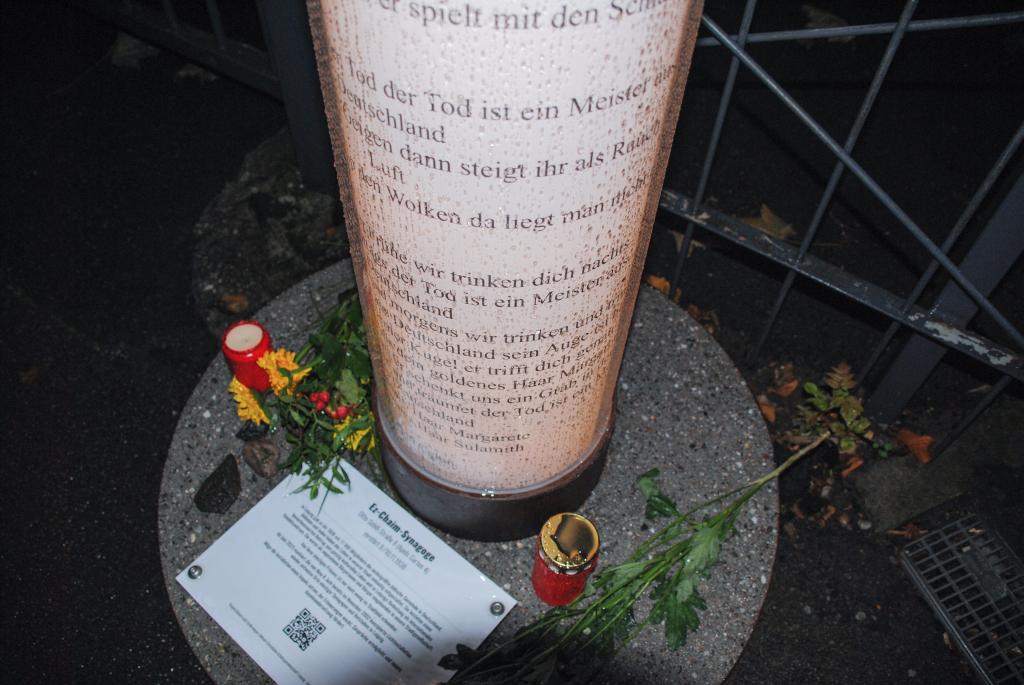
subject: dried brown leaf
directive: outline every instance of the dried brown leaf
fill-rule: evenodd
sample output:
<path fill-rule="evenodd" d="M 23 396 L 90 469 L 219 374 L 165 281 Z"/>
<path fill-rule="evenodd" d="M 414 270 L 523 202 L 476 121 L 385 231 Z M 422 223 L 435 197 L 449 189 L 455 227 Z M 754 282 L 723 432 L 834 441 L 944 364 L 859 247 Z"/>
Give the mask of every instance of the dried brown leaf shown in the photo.
<path fill-rule="evenodd" d="M 796 236 L 796 232 L 791 225 L 778 216 L 766 205 L 762 204 L 760 208 L 760 216 L 754 217 L 744 217 L 739 220 L 770 236 L 780 240 L 787 240 Z"/>
<path fill-rule="evenodd" d="M 856 470 L 860 468 L 864 464 L 864 460 L 860 456 L 854 455 L 847 461 L 845 466 L 840 473 L 843 478 L 847 477 Z"/>
<path fill-rule="evenodd" d="M 225 294 L 220 299 L 219 305 L 220 309 L 226 313 L 233 314 L 239 314 L 245 312 L 249 306 L 249 301 L 247 296 L 243 294 Z"/>
<path fill-rule="evenodd" d="M 779 396 L 785 398 L 792 394 L 799 386 L 799 379 L 794 379 L 783 385 L 770 388 L 768 392 Z"/>
<path fill-rule="evenodd" d="M 710 335 L 715 336 L 720 326 L 720 321 L 715 310 L 701 310 L 696 304 L 691 304 L 687 306 L 687 311 L 691 317 L 703 326 Z"/>
<path fill-rule="evenodd" d="M 932 459 L 929 449 L 934 440 L 933 436 L 927 435 L 919 435 L 907 429 L 902 429 L 896 433 L 896 441 L 907 447 L 908 450 L 920 464 L 928 464 Z"/>
<path fill-rule="evenodd" d="M 851 390 L 857 386 L 857 381 L 850 366 L 844 361 L 833 367 L 824 377 L 824 381 L 827 386 L 834 389 L 838 389 Z"/>
<path fill-rule="evenodd" d="M 646 283 L 660 292 L 668 296 L 671 285 L 668 280 L 659 276 L 649 274 L 644 279 Z"/>
<path fill-rule="evenodd" d="M 772 424 L 774 424 L 776 420 L 776 406 L 768 399 L 766 395 L 762 394 L 757 396 L 756 400 L 759 408 L 766 421 Z"/>

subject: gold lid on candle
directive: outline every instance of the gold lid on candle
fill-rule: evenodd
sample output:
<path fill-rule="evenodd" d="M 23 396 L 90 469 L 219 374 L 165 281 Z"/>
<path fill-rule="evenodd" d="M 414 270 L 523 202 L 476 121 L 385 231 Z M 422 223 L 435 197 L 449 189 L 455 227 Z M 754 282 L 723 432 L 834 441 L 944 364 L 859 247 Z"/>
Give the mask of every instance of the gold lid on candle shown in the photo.
<path fill-rule="evenodd" d="M 567 571 L 578 570 L 588 565 L 596 556 L 599 546 L 599 538 L 596 528 L 587 518 L 575 513 L 560 513 L 548 519 L 542 527 L 540 534 L 540 547 L 545 557 L 560 570 Z"/>

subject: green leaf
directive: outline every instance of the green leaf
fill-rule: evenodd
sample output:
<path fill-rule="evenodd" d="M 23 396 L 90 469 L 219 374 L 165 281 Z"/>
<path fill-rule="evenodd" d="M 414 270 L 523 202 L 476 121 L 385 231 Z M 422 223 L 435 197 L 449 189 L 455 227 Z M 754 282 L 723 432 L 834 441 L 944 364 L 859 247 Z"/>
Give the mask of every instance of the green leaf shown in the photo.
<path fill-rule="evenodd" d="M 861 417 L 849 424 L 850 430 L 859 435 L 865 433 L 870 428 L 871 424 L 870 420 L 865 417 Z"/>
<path fill-rule="evenodd" d="M 685 602 L 689 600 L 694 593 L 694 579 L 689 576 L 681 577 L 675 589 L 675 600 L 679 602 Z"/>
<path fill-rule="evenodd" d="M 856 447 L 856 439 L 853 437 L 844 437 L 839 440 L 838 446 L 841 453 L 848 453 L 854 451 Z"/>
<path fill-rule="evenodd" d="M 694 608 L 688 603 L 680 603 L 680 612 L 687 628 L 690 631 L 696 630 L 699 626 L 699 618 Z"/>
<path fill-rule="evenodd" d="M 344 491 L 338 487 L 334 485 L 332 481 L 325 478 L 322 475 L 320 481 L 330 492 L 337 494 L 344 494 Z"/>
<path fill-rule="evenodd" d="M 647 499 L 645 514 L 645 518 L 652 520 L 661 517 L 678 516 L 679 512 L 674 501 L 662 493 L 656 479 L 660 474 L 659 469 L 653 469 L 639 476 L 637 483 L 638 487 Z"/>
<path fill-rule="evenodd" d="M 637 578 L 643 571 L 647 565 L 647 561 L 634 561 L 608 567 L 603 570 L 594 581 L 595 585 L 607 588 L 614 588 L 618 586 L 627 584 Z"/>
<path fill-rule="evenodd" d="M 366 378 L 372 376 L 372 368 L 369 356 L 365 351 L 357 348 L 350 348 L 346 359 L 348 368 L 359 378 Z"/>
<path fill-rule="evenodd" d="M 344 485 L 349 485 L 350 483 L 349 478 L 345 470 L 335 463 L 332 467 L 332 471 L 333 475 L 336 480 Z"/>
<path fill-rule="evenodd" d="M 336 367 L 340 365 L 344 357 L 345 351 L 344 347 L 337 339 L 330 335 L 326 334 L 314 336 L 313 342 L 318 349 L 323 360 L 322 364 L 326 367 Z"/>
<path fill-rule="evenodd" d="M 691 546 L 683 561 L 684 572 L 692 576 L 704 571 L 717 560 L 722 540 L 722 535 L 718 525 L 705 522 L 698 526 L 691 540 Z"/>
<path fill-rule="evenodd" d="M 637 485 L 646 498 L 661 491 L 656 480 L 660 475 L 659 469 L 655 468 L 640 475 L 637 480 Z"/>
<path fill-rule="evenodd" d="M 669 602 L 667 609 L 665 621 L 665 631 L 667 644 L 670 650 L 676 650 L 685 643 L 688 629 L 686 617 L 684 613 L 685 603 Z"/>
<path fill-rule="evenodd" d="M 351 369 L 347 368 L 341 370 L 339 380 L 334 384 L 346 405 L 355 405 L 359 403 L 365 395 L 365 391 L 358 381 L 355 374 Z"/>
<path fill-rule="evenodd" d="M 863 406 L 858 398 L 850 396 L 846 396 L 839 399 L 835 404 L 839 410 L 840 415 L 846 424 L 849 425 L 863 414 Z"/>
<path fill-rule="evenodd" d="M 825 397 L 824 393 L 820 390 L 816 384 L 812 382 L 806 382 L 803 387 L 805 393 L 811 396 L 816 398 Z"/>
<path fill-rule="evenodd" d="M 645 510 L 645 518 L 652 520 L 663 517 L 673 517 L 679 514 L 678 510 L 674 502 L 666 496 L 661 494 L 658 494 L 648 498 Z"/>

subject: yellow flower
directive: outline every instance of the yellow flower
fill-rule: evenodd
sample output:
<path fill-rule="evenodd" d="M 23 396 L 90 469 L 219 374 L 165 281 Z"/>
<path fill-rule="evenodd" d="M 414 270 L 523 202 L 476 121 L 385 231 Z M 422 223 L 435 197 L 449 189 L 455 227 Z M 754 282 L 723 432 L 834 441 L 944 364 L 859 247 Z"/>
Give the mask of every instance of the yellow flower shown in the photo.
<path fill-rule="evenodd" d="M 269 424 L 269 420 L 251 389 L 247 387 L 233 377 L 229 385 L 229 390 L 236 402 L 236 408 L 239 418 L 245 421 L 250 421 L 256 424 Z"/>
<path fill-rule="evenodd" d="M 368 427 L 361 430 L 355 431 L 346 438 L 346 444 L 352 452 L 360 451 L 359 446 L 365 436 L 372 431 L 372 427 Z M 365 449 L 371 449 L 374 444 L 374 439 L 371 434 L 370 440 Z"/>
<path fill-rule="evenodd" d="M 291 394 L 298 382 L 310 373 L 311 369 L 307 368 L 297 372 L 299 366 L 295 359 L 295 353 L 283 348 L 279 348 L 275 351 L 268 351 L 257 361 L 258 365 L 267 372 L 271 386 L 275 394 L 280 395 L 283 390 Z M 281 369 L 293 372 L 290 385 L 287 376 L 281 372 Z"/>
<path fill-rule="evenodd" d="M 355 430 L 344 437 L 345 444 L 348 449 L 353 452 L 366 451 L 372 449 L 375 445 L 375 437 L 372 431 L 374 429 L 370 426 L 365 428 Z M 342 422 L 334 425 L 334 434 L 337 435 L 347 430 L 351 424 L 352 418 L 347 418 Z M 360 450 L 360 444 L 368 433 L 370 438 L 364 449 Z"/>

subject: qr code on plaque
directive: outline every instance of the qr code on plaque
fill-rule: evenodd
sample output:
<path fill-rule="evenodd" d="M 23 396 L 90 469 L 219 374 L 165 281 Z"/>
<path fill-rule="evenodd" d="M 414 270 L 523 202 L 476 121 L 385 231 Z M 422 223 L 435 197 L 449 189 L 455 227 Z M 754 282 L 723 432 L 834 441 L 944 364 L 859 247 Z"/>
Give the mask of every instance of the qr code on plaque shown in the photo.
<path fill-rule="evenodd" d="M 322 623 L 307 609 L 303 609 L 289 624 L 284 627 L 283 631 L 298 646 L 300 650 L 305 651 L 319 636 L 325 632 L 326 626 Z"/>

